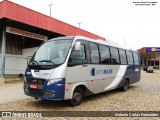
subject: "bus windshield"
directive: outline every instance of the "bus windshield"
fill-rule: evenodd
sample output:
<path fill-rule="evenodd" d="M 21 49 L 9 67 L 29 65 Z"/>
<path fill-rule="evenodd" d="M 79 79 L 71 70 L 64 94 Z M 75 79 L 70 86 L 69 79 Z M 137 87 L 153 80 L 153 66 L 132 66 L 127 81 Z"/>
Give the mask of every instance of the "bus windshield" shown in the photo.
<path fill-rule="evenodd" d="M 49 41 L 43 44 L 34 54 L 29 63 L 28 67 L 32 69 L 37 69 L 35 68 L 42 69 L 51 69 L 55 67 L 64 63 L 66 59 L 69 49 L 73 41 L 72 39 L 67 39 L 67 40 L 62 39 L 62 41 L 60 38 L 59 40 L 55 40 Z"/>

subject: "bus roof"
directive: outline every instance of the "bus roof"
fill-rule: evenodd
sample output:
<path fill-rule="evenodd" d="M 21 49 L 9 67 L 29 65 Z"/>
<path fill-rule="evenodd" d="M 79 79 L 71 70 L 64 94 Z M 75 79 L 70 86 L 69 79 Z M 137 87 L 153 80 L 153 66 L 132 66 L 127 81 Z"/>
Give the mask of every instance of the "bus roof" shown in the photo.
<path fill-rule="evenodd" d="M 93 39 L 82 36 L 62 36 L 64 37 L 59 37 L 51 39 L 49 41 L 63 39 L 67 39 L 65 38 L 70 39 L 81 39 L 94 42 L 97 43 L 103 44 L 116 47 L 118 47 L 120 46 L 116 43 L 110 40 L 105 40 L 97 39 Z"/>
<path fill-rule="evenodd" d="M 115 47 L 123 49 L 125 48 L 121 48 L 118 43 L 114 42 L 115 41 L 108 40 L 94 39 L 89 38 L 82 36 L 61 36 L 63 37 L 59 37 L 51 39 L 48 41 L 63 39 L 83 39 L 84 40 L 93 42 L 106 45 L 109 46 Z M 127 50 L 137 52 L 139 52 L 134 50 L 129 49 L 124 49 Z"/>

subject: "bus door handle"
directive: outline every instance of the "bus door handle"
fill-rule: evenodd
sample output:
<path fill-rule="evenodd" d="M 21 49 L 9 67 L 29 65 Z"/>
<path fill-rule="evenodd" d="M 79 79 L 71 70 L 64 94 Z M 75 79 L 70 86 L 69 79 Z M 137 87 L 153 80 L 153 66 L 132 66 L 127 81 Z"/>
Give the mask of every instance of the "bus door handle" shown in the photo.
<path fill-rule="evenodd" d="M 83 66 L 82 64 L 82 67 L 86 67 L 88 66 L 84 64 Z"/>

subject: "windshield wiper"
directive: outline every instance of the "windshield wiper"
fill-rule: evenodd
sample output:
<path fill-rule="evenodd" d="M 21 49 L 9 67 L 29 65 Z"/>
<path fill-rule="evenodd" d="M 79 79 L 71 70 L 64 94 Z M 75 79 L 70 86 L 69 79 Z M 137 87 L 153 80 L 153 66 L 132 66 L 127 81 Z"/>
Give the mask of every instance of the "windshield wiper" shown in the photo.
<path fill-rule="evenodd" d="M 49 60 L 41 60 L 38 62 L 48 62 L 53 64 L 56 65 L 53 61 Z"/>
<path fill-rule="evenodd" d="M 34 60 L 35 61 L 30 62 L 33 64 L 38 65 L 40 64 L 38 62 Z"/>

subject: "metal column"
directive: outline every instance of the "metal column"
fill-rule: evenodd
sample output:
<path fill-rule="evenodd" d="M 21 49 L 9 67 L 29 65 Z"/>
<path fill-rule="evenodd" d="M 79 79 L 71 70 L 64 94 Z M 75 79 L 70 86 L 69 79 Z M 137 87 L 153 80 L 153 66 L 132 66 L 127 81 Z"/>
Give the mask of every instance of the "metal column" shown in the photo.
<path fill-rule="evenodd" d="M 142 66 L 145 67 L 144 58 L 144 54 L 142 57 Z"/>
<path fill-rule="evenodd" d="M 146 56 L 146 66 L 148 66 L 148 53 Z"/>
<path fill-rule="evenodd" d="M 155 63 L 156 59 L 155 61 L 156 57 L 156 52 L 154 55 L 154 67 L 156 65 Z"/>
<path fill-rule="evenodd" d="M 0 72 L 1 76 L 0 77 L 3 78 L 5 73 L 5 56 L 6 42 L 6 26 L 3 27 L 2 39 L 2 43 L 1 56 L 1 66 L 0 70 L 1 68 L 1 74 Z"/>

